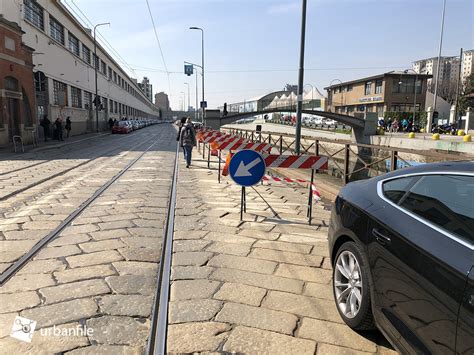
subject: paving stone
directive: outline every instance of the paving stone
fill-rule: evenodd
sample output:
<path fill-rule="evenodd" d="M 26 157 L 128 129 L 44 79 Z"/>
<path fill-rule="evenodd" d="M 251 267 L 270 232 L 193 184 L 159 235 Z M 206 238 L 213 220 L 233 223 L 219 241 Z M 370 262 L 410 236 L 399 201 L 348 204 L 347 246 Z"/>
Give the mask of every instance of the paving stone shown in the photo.
<path fill-rule="evenodd" d="M 130 247 L 133 248 L 161 248 L 162 243 L 162 239 L 157 237 L 125 237 L 120 239 Z"/>
<path fill-rule="evenodd" d="M 207 246 L 205 250 L 208 251 L 216 253 L 231 255 L 242 256 L 247 256 L 250 252 L 251 246 L 249 245 L 242 245 L 234 243 L 214 242 L 213 242 L 208 246 Z"/>
<path fill-rule="evenodd" d="M 121 221 L 107 222 L 102 223 L 98 223 L 100 230 L 109 230 L 114 229 L 127 228 L 134 227 L 134 225 L 131 221 L 125 220 Z"/>
<path fill-rule="evenodd" d="M 79 243 L 83 243 L 89 241 L 90 237 L 86 234 L 74 234 L 76 235 L 62 236 L 61 236 L 50 243 L 48 245 L 52 247 L 70 245 L 75 245 Z"/>
<path fill-rule="evenodd" d="M 225 283 L 214 296 L 215 299 L 232 302 L 246 304 L 254 306 L 259 306 L 263 298 L 267 292 L 267 290 L 257 287 L 251 286 L 235 283 Z"/>
<path fill-rule="evenodd" d="M 103 295 L 98 300 L 98 304 L 102 312 L 106 314 L 121 316 L 144 317 L 149 317 L 151 313 L 153 298 L 152 296 L 134 295 Z"/>
<path fill-rule="evenodd" d="M 91 346 L 88 346 L 72 350 L 65 354 L 72 355 L 88 355 L 92 354 L 97 355 L 140 355 L 144 353 L 144 347 L 114 345 L 95 345 Z"/>
<path fill-rule="evenodd" d="M 311 254 L 315 255 L 319 255 L 324 257 L 328 257 L 329 259 L 329 251 L 327 242 L 323 242 L 325 243 L 317 243 L 314 247 L 311 252 Z"/>
<path fill-rule="evenodd" d="M 251 327 L 274 331 L 291 335 L 297 323 L 297 317 L 294 315 L 282 312 L 247 305 L 227 302 L 217 315 L 215 320 L 229 323 L 243 325 Z"/>
<path fill-rule="evenodd" d="M 138 217 L 137 216 L 137 215 L 132 213 L 129 213 L 125 214 L 114 214 L 100 217 L 100 219 L 104 222 L 122 221 L 125 220 L 132 220 Z"/>
<path fill-rule="evenodd" d="M 277 232 L 282 234 L 299 235 L 313 237 L 318 236 L 318 234 L 321 235 L 321 232 L 317 231 L 315 226 L 310 226 L 304 227 L 303 225 L 287 224 L 279 224 L 274 227 L 273 232 Z M 327 235 L 325 238 L 327 239 Z"/>
<path fill-rule="evenodd" d="M 352 349 L 365 351 L 373 353 L 377 351 L 375 344 L 371 341 L 353 331 L 344 324 L 338 324 L 305 317 L 302 321 L 300 327 L 295 334 L 299 337 L 310 339 L 313 339 L 318 342 L 347 347 Z"/>
<path fill-rule="evenodd" d="M 278 277 L 278 276 L 255 273 L 239 270 L 223 268 L 217 268 L 210 276 L 211 279 L 221 281 L 245 284 L 247 285 L 260 287 L 273 290 L 278 290 L 295 293 L 301 293 L 303 286 L 303 282 L 299 280 L 293 280 L 288 278 Z"/>
<path fill-rule="evenodd" d="M 51 275 L 47 274 L 17 274 L 7 281 L 0 289 L 0 293 L 12 293 L 28 291 L 36 290 L 44 287 L 51 286 L 55 284 L 55 282 Z"/>
<path fill-rule="evenodd" d="M 23 230 L 52 230 L 58 226 L 60 222 L 56 221 L 36 221 L 32 222 L 27 222 L 22 225 Z"/>
<path fill-rule="evenodd" d="M 99 251 L 109 250 L 122 248 L 126 246 L 123 242 L 118 239 L 108 239 L 110 240 L 105 240 L 101 241 L 84 243 L 79 244 L 79 246 L 84 252 L 89 253 Z"/>
<path fill-rule="evenodd" d="M 66 257 L 66 261 L 67 261 L 71 268 L 88 266 L 100 264 L 104 264 L 113 262 L 123 260 L 123 258 L 116 250 L 107 251 L 97 252 L 79 255 L 74 256 Z"/>
<path fill-rule="evenodd" d="M 126 260 L 131 261 L 157 262 L 161 259 L 161 248 L 123 248 L 118 250 L 123 256 Z"/>
<path fill-rule="evenodd" d="M 147 337 L 148 336 L 149 326 L 148 322 L 144 324 L 138 320 L 130 317 L 106 316 L 87 320 L 87 326 L 95 331 L 90 339 L 100 344 L 115 345 L 124 345 L 145 346 Z"/>
<path fill-rule="evenodd" d="M 72 235 L 77 234 L 81 234 L 93 232 L 97 231 L 99 229 L 96 225 L 92 224 L 84 224 L 86 225 L 70 226 L 69 226 L 64 230 L 60 233 L 64 236 Z"/>
<path fill-rule="evenodd" d="M 224 234 L 224 235 L 229 234 L 233 234 L 237 231 L 237 227 L 228 226 L 220 224 L 206 224 L 202 227 L 202 231 L 203 230 L 209 231 L 213 233 Z M 211 239 L 206 237 L 210 236 L 209 235 L 205 237 L 208 239 Z M 218 222 L 217 220 L 216 223 Z"/>
<path fill-rule="evenodd" d="M 272 231 L 274 227 L 274 224 L 266 223 L 248 222 L 244 222 L 240 227 L 241 229 L 246 230 L 255 230 L 259 231 L 268 232 Z"/>
<path fill-rule="evenodd" d="M 322 262 L 322 258 L 318 256 L 298 253 L 289 252 L 258 248 L 254 248 L 251 252 L 249 256 L 255 258 L 268 260 L 272 260 L 278 262 L 307 266 L 320 267 Z"/>
<path fill-rule="evenodd" d="M 48 247 L 43 249 L 39 252 L 35 258 L 37 260 L 57 258 L 74 255 L 82 253 L 82 251 L 75 245 L 64 245 L 66 246 Z"/>
<path fill-rule="evenodd" d="M 139 237 L 156 237 L 161 238 L 163 234 L 163 229 L 161 228 L 147 228 L 137 227 L 135 228 L 127 228 L 127 230 L 132 236 Z"/>
<path fill-rule="evenodd" d="M 281 234 L 278 240 L 283 242 L 296 243 L 300 243 L 310 245 L 315 245 L 315 243 L 318 243 L 325 244 L 327 250 L 328 246 L 327 242 L 321 242 L 321 240 L 327 240 L 327 232 L 322 232 L 316 231 L 315 230 L 314 235 L 308 236 L 299 235 L 295 234 Z"/>
<path fill-rule="evenodd" d="M 205 264 L 214 254 L 210 252 L 179 252 L 173 254 L 172 259 L 172 266 L 181 266 L 192 265 L 201 266 Z"/>
<path fill-rule="evenodd" d="M 130 233 L 125 229 L 109 229 L 111 230 L 99 231 L 89 233 L 93 239 L 97 240 L 112 239 L 120 238 L 125 237 L 129 237 Z"/>
<path fill-rule="evenodd" d="M 249 258 L 245 257 L 222 254 L 218 254 L 208 261 L 208 265 L 212 267 L 219 267 L 223 268 L 236 269 L 248 271 L 268 274 L 272 274 L 277 266 L 277 263 L 270 261 Z"/>
<path fill-rule="evenodd" d="M 182 280 L 174 281 L 171 285 L 170 297 L 170 301 L 175 301 L 191 299 L 206 298 L 211 298 L 220 286 L 220 282 L 213 281 L 201 279 L 197 280 Z"/>
<path fill-rule="evenodd" d="M 136 226 L 141 227 L 161 228 L 163 228 L 164 223 L 164 219 L 162 218 L 163 219 L 155 220 L 139 219 L 135 219 L 132 221 Z"/>
<path fill-rule="evenodd" d="M 317 348 L 317 355 L 365 355 L 370 354 L 372 353 L 362 351 L 358 351 L 356 350 L 338 346 L 327 344 L 322 343 L 318 343 Z"/>
<path fill-rule="evenodd" d="M 97 314 L 97 305 L 92 299 L 78 299 L 77 300 L 73 300 L 34 308 L 22 311 L 20 316 L 37 321 L 37 329 L 44 327 L 51 326 L 54 324 L 61 324 L 82 319 L 87 319 Z"/>
<path fill-rule="evenodd" d="M 44 230 L 22 230 L 20 231 L 10 231 L 2 232 L 5 237 L 6 240 L 20 240 L 31 239 L 38 240 L 43 237 L 47 234 Z"/>
<path fill-rule="evenodd" d="M 321 268 L 328 270 L 332 270 L 332 265 L 329 257 L 325 257 L 323 260 L 323 262 L 321 266 Z"/>
<path fill-rule="evenodd" d="M 20 251 L 22 250 L 18 250 L 16 251 L 12 251 L 0 252 L 0 262 L 5 263 L 10 263 L 15 261 L 20 258 L 23 254 L 24 254 L 29 250 Z"/>
<path fill-rule="evenodd" d="M 329 300 L 333 300 L 333 293 L 332 286 L 331 284 L 327 285 L 317 283 L 307 282 L 304 289 L 303 294 L 307 296 L 311 296 L 312 297 L 325 299 Z"/>
<path fill-rule="evenodd" d="M 187 300 L 171 302 L 169 304 L 169 315 L 168 324 L 191 322 L 196 322 L 207 321 L 214 317 L 221 308 L 223 303 L 221 301 L 206 299 L 194 299 L 192 300 Z"/>
<path fill-rule="evenodd" d="M 225 337 L 224 331 L 225 332 L 231 329 L 228 324 L 215 322 L 206 322 L 202 323 L 192 323 L 174 324 L 168 326 L 167 343 L 167 351 L 170 353 L 184 353 L 207 352 L 212 352 L 217 351 L 220 344 Z"/>
<path fill-rule="evenodd" d="M 42 294 L 45 304 L 54 303 L 67 300 L 69 299 L 80 298 L 108 293 L 111 291 L 104 281 L 100 279 L 93 279 L 91 280 L 87 280 L 69 283 L 58 286 L 43 288 L 38 291 Z"/>
<path fill-rule="evenodd" d="M 259 329 L 250 328 L 242 326 L 237 326 L 231 333 L 223 348 L 224 351 L 228 352 L 244 354 L 285 354 L 287 355 L 314 354 L 316 346 L 316 342 L 305 339 L 299 339 L 294 337 L 273 332 Z"/>
<path fill-rule="evenodd" d="M 110 276 L 116 274 L 115 270 L 109 265 L 97 265 L 93 266 L 69 269 L 55 272 L 54 275 L 55 279 L 60 283 L 66 283 L 83 280 L 102 277 Z"/>
<path fill-rule="evenodd" d="M 16 311 L 20 311 L 27 308 L 31 308 L 36 306 L 41 303 L 40 298 L 36 292 L 31 291 L 27 292 L 19 292 L 12 294 L 0 294 L 0 313 L 4 313 Z"/>
<path fill-rule="evenodd" d="M 156 277 L 152 276 L 133 275 L 124 275 L 122 276 L 110 276 L 105 279 L 108 284 L 115 293 L 122 294 L 135 294 L 150 295 L 154 293 L 156 285 Z"/>
<path fill-rule="evenodd" d="M 157 276 L 158 264 L 156 263 L 145 262 L 129 261 L 119 261 L 112 264 L 120 275 L 136 275 L 153 276 Z"/>
<path fill-rule="evenodd" d="M 23 342 L 13 338 L 6 338 L 1 340 L 2 354 L 59 354 L 75 348 L 85 346 L 89 344 L 87 336 L 79 334 L 73 335 L 73 330 L 75 331 L 82 326 L 78 323 L 68 323 L 70 324 L 56 325 L 56 332 L 70 333 L 72 335 L 64 336 L 55 336 L 53 328 L 46 328 L 34 331 L 31 343 Z"/>
<path fill-rule="evenodd" d="M 89 224 L 93 224 L 98 223 L 102 221 L 99 217 L 79 217 L 72 222 L 72 225 L 78 225 Z"/>
<path fill-rule="evenodd" d="M 206 231 L 191 230 L 189 230 L 191 231 L 175 231 L 174 234 L 173 238 L 176 242 L 176 240 L 187 239 L 201 239 L 210 232 Z"/>
<path fill-rule="evenodd" d="M 208 277 L 214 269 L 208 266 L 173 266 L 171 269 L 171 280 L 198 279 L 207 279 Z"/>
<path fill-rule="evenodd" d="M 329 284 L 332 278 L 332 273 L 331 271 L 315 267 L 310 267 L 298 265 L 284 264 L 283 263 L 278 266 L 278 268 L 274 274 L 283 277 L 294 278 L 306 281 L 310 281 L 325 284 Z"/>
<path fill-rule="evenodd" d="M 184 252 L 201 251 L 212 242 L 211 241 L 203 240 L 179 240 L 173 242 L 173 252 Z"/>
<path fill-rule="evenodd" d="M 0 339 L 10 335 L 10 334 L 14 320 L 18 313 L 14 312 L 12 313 L 8 313 L 0 314 Z M 2 345 L 3 340 L 0 340 L 0 345 Z"/>
<path fill-rule="evenodd" d="M 276 241 L 258 240 L 253 246 L 257 248 L 273 249 L 274 250 L 293 252 L 297 253 L 308 254 L 313 246 L 308 245 L 291 243 Z"/>
<path fill-rule="evenodd" d="M 251 245 L 255 242 L 255 239 L 241 236 L 234 234 L 229 234 L 213 232 L 209 232 L 205 237 L 206 240 L 212 240 L 218 242 L 233 243 L 252 246 Z"/>
<path fill-rule="evenodd" d="M 319 299 L 311 297 L 276 291 L 270 291 L 263 301 L 262 306 L 270 309 L 282 311 L 302 316 L 310 317 L 335 322 L 342 323 L 341 319 L 334 303 L 332 300 Z"/>

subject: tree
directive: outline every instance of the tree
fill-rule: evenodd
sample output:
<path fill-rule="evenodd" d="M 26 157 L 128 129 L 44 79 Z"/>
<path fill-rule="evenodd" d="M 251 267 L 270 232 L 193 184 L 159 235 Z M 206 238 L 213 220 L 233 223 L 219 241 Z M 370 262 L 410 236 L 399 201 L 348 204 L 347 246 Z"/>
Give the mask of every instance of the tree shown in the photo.
<path fill-rule="evenodd" d="M 468 107 L 474 107 L 474 73 L 467 77 L 462 89 L 462 91 L 459 98 L 459 112 L 463 115 L 465 114 Z"/>

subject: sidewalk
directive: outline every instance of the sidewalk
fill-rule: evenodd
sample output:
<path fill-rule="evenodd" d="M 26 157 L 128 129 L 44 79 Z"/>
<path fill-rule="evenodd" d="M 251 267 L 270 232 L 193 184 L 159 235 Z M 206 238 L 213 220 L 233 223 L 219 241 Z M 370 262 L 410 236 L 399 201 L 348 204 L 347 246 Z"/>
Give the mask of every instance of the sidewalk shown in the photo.
<path fill-rule="evenodd" d="M 180 165 L 173 251 L 167 352 L 176 353 L 225 351 L 229 352 L 281 354 L 394 354 L 381 334 L 376 332 L 359 335 L 342 323 L 332 297 L 330 264 L 328 256 L 327 233 L 330 211 L 321 204 L 315 204 L 313 226 L 307 224 L 306 214 L 307 188 L 280 184 L 260 185 L 247 189 L 247 212 L 242 223 L 239 219 L 240 188 L 227 178 L 218 184 L 215 170 L 207 170 L 207 163 L 198 157 L 189 170 Z"/>

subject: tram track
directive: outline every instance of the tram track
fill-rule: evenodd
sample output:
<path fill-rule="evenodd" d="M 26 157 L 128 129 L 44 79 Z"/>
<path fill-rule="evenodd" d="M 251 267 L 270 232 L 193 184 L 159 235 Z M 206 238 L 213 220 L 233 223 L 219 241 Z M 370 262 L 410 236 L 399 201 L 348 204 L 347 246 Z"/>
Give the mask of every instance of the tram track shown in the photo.
<path fill-rule="evenodd" d="M 59 172 L 36 181 L 32 183 L 4 195 L 0 197 L 0 202 L 5 201 L 11 198 L 16 196 L 21 193 L 27 191 L 40 185 L 50 181 L 55 178 L 60 177 L 66 174 L 83 166 L 96 161 L 105 157 L 113 152 L 123 150 L 123 147 L 114 147 L 104 152 L 99 156 L 89 159 L 73 166 L 65 169 Z M 141 142 L 129 148 L 131 151 L 139 146 L 145 143 Z M 43 162 L 33 165 L 35 166 L 48 162 Z M 146 142 L 153 139 L 157 136 L 155 135 Z M 13 171 L 8 172 L 13 174 Z M 29 166 L 30 168 L 34 166 Z M 26 169 L 25 167 L 21 169 Z"/>
<path fill-rule="evenodd" d="M 0 286 L 3 286 L 9 279 L 15 275 L 40 251 L 49 243 L 59 236 L 62 231 L 67 227 L 89 206 L 98 198 L 116 181 L 133 166 L 157 143 L 156 139 L 152 144 L 147 147 L 138 157 L 136 157 L 98 189 L 85 201 L 64 219 L 57 227 L 42 238 L 26 253 L 12 263 L 13 264 L 0 274 Z"/>

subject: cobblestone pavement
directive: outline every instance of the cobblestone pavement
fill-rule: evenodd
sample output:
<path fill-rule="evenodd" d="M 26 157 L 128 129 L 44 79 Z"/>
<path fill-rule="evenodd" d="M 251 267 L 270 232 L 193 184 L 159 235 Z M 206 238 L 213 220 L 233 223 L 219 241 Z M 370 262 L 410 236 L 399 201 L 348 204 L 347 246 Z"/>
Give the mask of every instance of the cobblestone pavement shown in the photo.
<path fill-rule="evenodd" d="M 208 171 L 206 163 L 199 159 L 190 169 L 180 168 L 172 264 L 172 275 L 167 346 L 170 352 L 177 353 L 222 351 L 226 352 L 282 354 L 390 354 L 394 352 L 380 333 L 374 332 L 360 335 L 343 324 L 334 303 L 330 284 L 332 276 L 327 244 L 327 228 L 330 211 L 321 204 L 315 206 L 313 226 L 308 226 L 306 216 L 307 189 L 282 185 L 258 185 L 253 189 L 248 189 L 247 212 L 242 223 L 239 219 L 240 188 L 227 179 L 218 185 L 215 171 Z"/>
<path fill-rule="evenodd" d="M 108 143 L 90 143 L 84 149 L 90 156 L 75 151 L 83 148 L 79 145 L 62 158 L 70 164 L 76 159 L 96 157 L 103 151 L 117 146 L 116 151 L 55 179 L 53 185 L 26 191 L 13 199 L 21 201 L 16 205 L 9 200 L 2 204 L 3 217 L 0 223 L 0 268 L 4 270 L 35 243 L 53 229 L 94 192 L 148 147 L 152 143 L 140 144 L 154 138 L 157 144 L 89 206 L 53 241 L 0 289 L 0 353 L 53 353 L 92 354 L 143 353 L 149 330 L 150 315 L 161 248 L 161 241 L 175 151 L 175 130 L 169 126 L 158 125 L 135 132 L 131 135 L 103 137 Z M 31 343 L 22 342 L 9 336 L 14 319 L 18 315 L 37 322 Z M 51 159 L 59 152 L 49 151 L 43 159 Z M 17 172 L 30 176 L 29 168 Z"/>

